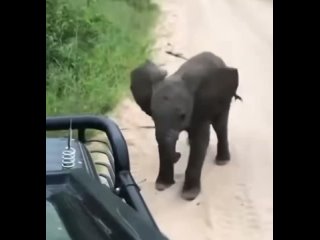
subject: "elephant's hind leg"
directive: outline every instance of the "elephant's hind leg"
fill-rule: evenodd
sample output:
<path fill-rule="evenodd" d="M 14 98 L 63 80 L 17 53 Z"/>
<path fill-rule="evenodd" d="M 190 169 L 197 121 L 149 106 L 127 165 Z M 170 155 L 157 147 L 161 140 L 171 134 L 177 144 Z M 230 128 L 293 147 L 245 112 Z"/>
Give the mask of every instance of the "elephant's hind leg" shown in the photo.
<path fill-rule="evenodd" d="M 230 155 L 228 137 L 228 125 L 229 111 L 229 107 L 224 111 L 219 115 L 220 116 L 214 118 L 211 123 L 216 133 L 218 142 L 217 147 L 216 164 L 221 165 L 223 165 L 229 162 L 231 157 Z"/>

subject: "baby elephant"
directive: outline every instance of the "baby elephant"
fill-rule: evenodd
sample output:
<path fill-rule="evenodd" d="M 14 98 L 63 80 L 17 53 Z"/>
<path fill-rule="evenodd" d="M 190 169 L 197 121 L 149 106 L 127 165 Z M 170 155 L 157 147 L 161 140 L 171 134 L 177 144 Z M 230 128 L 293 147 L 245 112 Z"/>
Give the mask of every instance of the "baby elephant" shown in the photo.
<path fill-rule="evenodd" d="M 134 99 L 144 112 L 153 118 L 158 146 L 160 161 L 160 167 L 158 176 L 156 182 L 156 189 L 163 190 L 175 183 L 174 178 L 174 163 L 180 158 L 180 153 L 176 153 L 176 144 L 180 132 L 186 130 L 188 133 L 190 148 L 190 154 L 187 168 L 185 174 L 185 180 L 182 192 L 182 197 L 187 200 L 192 200 L 196 198 L 200 191 L 201 186 L 200 181 L 202 168 L 209 141 L 210 125 L 212 125 L 217 135 L 218 142 L 217 149 L 216 163 L 220 165 L 226 164 L 230 159 L 230 155 L 228 143 L 228 118 L 230 106 L 233 96 L 237 99 L 241 99 L 236 93 L 238 86 L 238 73 L 237 68 L 227 67 L 221 58 L 209 52 L 203 52 L 193 57 L 187 61 L 172 75 L 168 76 L 166 71 L 159 68 L 149 60 L 135 69 L 131 73 L 131 89 Z"/>

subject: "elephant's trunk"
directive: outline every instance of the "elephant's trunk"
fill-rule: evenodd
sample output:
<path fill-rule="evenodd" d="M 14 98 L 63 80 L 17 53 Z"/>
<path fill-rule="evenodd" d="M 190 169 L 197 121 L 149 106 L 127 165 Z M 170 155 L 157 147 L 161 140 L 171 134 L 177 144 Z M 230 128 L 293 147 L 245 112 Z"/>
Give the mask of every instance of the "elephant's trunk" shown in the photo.
<path fill-rule="evenodd" d="M 163 183 L 171 184 L 174 183 L 173 172 L 174 166 L 173 168 L 174 162 L 178 161 L 178 157 L 176 151 L 176 144 L 179 134 L 178 132 L 171 131 L 167 131 L 166 134 L 162 134 L 156 133 L 158 145 L 160 161 L 160 166 L 158 180 L 159 181 Z"/>
<path fill-rule="evenodd" d="M 178 139 L 179 135 L 179 131 L 170 129 L 170 130 L 163 128 L 156 127 L 156 137 L 158 144 L 164 149 L 161 151 L 165 152 L 166 157 L 171 158 L 171 159 L 175 157 L 175 151 L 176 143 Z"/>

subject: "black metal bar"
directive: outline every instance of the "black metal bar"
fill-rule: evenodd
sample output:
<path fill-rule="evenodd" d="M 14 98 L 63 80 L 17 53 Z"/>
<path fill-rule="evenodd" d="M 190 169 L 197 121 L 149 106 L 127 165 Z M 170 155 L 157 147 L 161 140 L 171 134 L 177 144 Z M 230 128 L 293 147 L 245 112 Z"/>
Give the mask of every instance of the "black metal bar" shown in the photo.
<path fill-rule="evenodd" d="M 97 130 L 104 131 L 110 141 L 115 161 L 115 172 L 118 173 L 121 171 L 130 171 L 130 166 L 127 145 L 123 136 L 118 126 L 110 119 L 106 117 L 96 116 L 88 116 L 84 115 L 82 116 L 72 116 L 50 117 L 46 117 L 46 130 L 51 131 L 64 130 L 69 129 L 70 125 L 70 120 L 72 120 L 72 129 L 93 129 Z M 118 178 L 119 174 L 116 174 L 116 187 L 120 186 L 120 182 Z"/>
<path fill-rule="evenodd" d="M 140 190 L 129 171 L 122 171 L 120 174 L 120 178 L 123 185 L 121 186 L 120 190 L 120 194 L 125 198 L 127 203 L 135 209 L 143 216 L 146 221 L 151 223 L 155 228 L 159 230 L 159 229 L 149 210 L 146 205 L 144 201 L 144 200 L 139 192 Z"/>

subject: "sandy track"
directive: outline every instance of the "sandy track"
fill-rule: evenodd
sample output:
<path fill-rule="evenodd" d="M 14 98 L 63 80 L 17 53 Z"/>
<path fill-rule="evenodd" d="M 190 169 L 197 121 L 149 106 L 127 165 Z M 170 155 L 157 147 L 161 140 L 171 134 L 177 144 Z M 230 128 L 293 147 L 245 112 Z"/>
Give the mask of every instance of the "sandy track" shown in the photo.
<path fill-rule="evenodd" d="M 240 83 L 238 93 L 243 97 L 244 102 L 233 102 L 230 115 L 230 145 L 232 157 L 230 164 L 220 167 L 212 163 L 216 153 L 216 137 L 211 133 L 211 141 L 203 169 L 202 180 L 202 194 L 192 202 L 183 201 L 180 196 L 189 149 L 186 143 L 186 135 L 182 134 L 178 143 L 178 149 L 182 154 L 182 158 L 175 167 L 176 184 L 163 192 L 155 191 L 154 184 L 158 169 L 158 152 L 153 130 L 135 128 L 141 125 L 153 125 L 152 120 L 142 112 L 136 104 L 128 99 L 121 103 L 117 112 L 117 121 L 121 127 L 131 128 L 123 133 L 128 143 L 133 173 L 140 185 L 145 199 L 162 231 L 172 240 L 269 240 L 273 239 L 273 76 L 273 1 L 258 0 L 160 0 L 164 15 L 158 30 L 159 40 L 155 47 L 156 52 L 155 61 L 164 65 L 169 72 L 173 72 L 184 61 L 165 54 L 164 50 L 168 49 L 167 43 L 172 44 L 174 50 L 182 53 L 188 57 L 205 50 L 213 51 L 224 59 L 226 63 L 239 69 Z"/>

